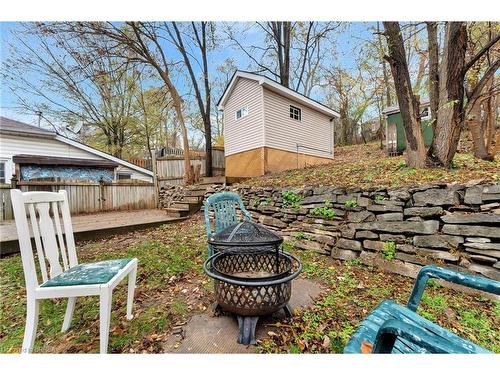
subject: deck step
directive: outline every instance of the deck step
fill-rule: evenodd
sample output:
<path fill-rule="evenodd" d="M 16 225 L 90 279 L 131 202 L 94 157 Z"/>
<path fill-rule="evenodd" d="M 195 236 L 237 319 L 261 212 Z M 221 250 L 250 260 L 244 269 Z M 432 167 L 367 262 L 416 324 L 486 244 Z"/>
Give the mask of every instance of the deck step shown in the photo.
<path fill-rule="evenodd" d="M 169 216 L 176 218 L 187 217 L 189 214 L 189 209 L 170 208 L 165 209 L 165 210 Z"/>

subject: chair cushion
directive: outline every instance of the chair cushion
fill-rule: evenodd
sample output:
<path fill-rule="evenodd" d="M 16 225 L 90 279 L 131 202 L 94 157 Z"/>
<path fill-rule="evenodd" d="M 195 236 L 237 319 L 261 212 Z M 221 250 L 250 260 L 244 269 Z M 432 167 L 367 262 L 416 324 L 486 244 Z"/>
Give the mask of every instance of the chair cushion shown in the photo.
<path fill-rule="evenodd" d="M 64 272 L 40 285 L 40 287 L 73 286 L 78 285 L 103 284 L 109 281 L 133 259 L 116 259 L 114 260 L 110 260 L 93 263 L 80 264 Z"/>
<path fill-rule="evenodd" d="M 397 304 L 392 301 L 386 300 L 381 303 L 363 320 L 358 328 L 354 333 L 344 349 L 344 353 L 360 353 L 362 341 L 367 341 L 373 345 L 379 328 L 389 319 L 396 319 L 416 326 L 427 331 L 431 335 L 437 336 L 439 340 L 450 343 L 450 352 L 457 353 L 456 348 L 458 346 L 462 349 L 459 353 L 490 353 L 489 351 L 467 340 L 462 338 L 424 318 L 407 308 Z M 398 338 L 395 343 L 392 353 L 401 353 L 405 354 L 412 353 L 426 353 L 426 350 L 411 342 Z"/>

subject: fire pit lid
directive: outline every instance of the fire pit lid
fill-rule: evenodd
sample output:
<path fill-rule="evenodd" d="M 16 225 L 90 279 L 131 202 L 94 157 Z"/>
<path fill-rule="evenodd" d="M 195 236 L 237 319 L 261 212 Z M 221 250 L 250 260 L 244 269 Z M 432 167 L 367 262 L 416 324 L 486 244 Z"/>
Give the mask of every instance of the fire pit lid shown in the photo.
<path fill-rule="evenodd" d="M 253 222 L 245 220 L 230 226 L 209 238 L 208 243 L 214 245 L 237 246 L 258 246 L 279 244 L 283 242 L 283 238 L 263 226 Z"/>

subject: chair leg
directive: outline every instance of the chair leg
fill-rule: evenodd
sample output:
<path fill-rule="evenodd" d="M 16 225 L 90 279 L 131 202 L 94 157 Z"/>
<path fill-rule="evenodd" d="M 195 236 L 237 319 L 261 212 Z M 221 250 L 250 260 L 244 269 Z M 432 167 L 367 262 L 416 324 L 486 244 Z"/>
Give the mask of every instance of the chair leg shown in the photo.
<path fill-rule="evenodd" d="M 39 300 L 32 298 L 28 297 L 27 302 L 27 313 L 25 329 L 24 337 L 22 347 L 22 353 L 27 353 L 31 352 L 33 348 L 36 335 L 39 315 Z"/>
<path fill-rule="evenodd" d="M 76 297 L 69 297 L 68 300 L 65 316 L 61 331 L 62 332 L 66 332 L 70 327 L 73 314 L 76 302 Z"/>
<path fill-rule="evenodd" d="M 133 316 L 132 312 L 134 295 L 136 284 L 137 269 L 137 265 L 136 265 L 129 274 L 128 277 L 128 284 L 127 305 L 127 319 L 130 320 L 134 317 Z"/>
<path fill-rule="evenodd" d="M 112 296 L 112 290 L 108 288 L 103 288 L 100 295 L 100 354 L 106 354 L 108 345 L 109 335 L 110 318 L 111 314 Z"/>

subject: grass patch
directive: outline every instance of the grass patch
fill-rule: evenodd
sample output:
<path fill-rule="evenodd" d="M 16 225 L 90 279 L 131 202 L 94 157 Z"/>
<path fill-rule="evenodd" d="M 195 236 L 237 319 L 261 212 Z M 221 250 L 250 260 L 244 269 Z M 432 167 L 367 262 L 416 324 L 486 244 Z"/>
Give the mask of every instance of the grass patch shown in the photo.
<path fill-rule="evenodd" d="M 303 260 L 303 276 L 320 282 L 325 287 L 325 291 L 312 307 L 295 316 L 284 324 L 276 324 L 272 335 L 259 344 L 259 350 L 264 353 L 341 353 L 351 335 L 362 320 L 383 300 L 390 299 L 405 306 L 413 286 L 413 279 L 380 271 L 374 268 L 363 265 L 357 260 L 343 262 L 319 255 L 313 252 L 295 249 L 289 244 L 289 250 Z M 440 287 L 437 283 L 427 288 L 418 311 L 421 315 L 454 332 L 494 352 L 500 352 L 500 333 L 498 329 L 500 308 L 500 304 L 492 301 L 470 296 Z"/>
<path fill-rule="evenodd" d="M 339 147 L 335 147 L 335 157 L 332 163 L 276 173 L 247 180 L 244 185 L 255 186 L 268 186 L 291 187 L 325 185 L 330 185 L 338 187 L 354 187 L 363 189 L 375 186 L 383 186 L 394 187 L 406 185 L 419 185 L 436 182 L 463 183 L 475 179 L 483 179 L 487 181 L 500 181 L 500 159 L 498 155 L 493 162 L 476 159 L 471 153 L 457 153 L 453 160 L 453 168 L 433 168 L 417 169 L 407 167 L 403 156 L 388 157 L 384 150 L 380 150 L 377 142 L 370 144 Z"/>
<path fill-rule="evenodd" d="M 213 301 L 212 282 L 202 273 L 202 265 L 206 257 L 206 242 L 201 214 L 190 220 L 150 230 L 124 234 L 107 239 L 80 244 L 78 248 L 79 259 L 81 263 L 120 257 L 136 257 L 140 260 L 133 321 L 126 320 L 126 283 L 122 283 L 114 290 L 110 332 L 109 351 L 119 353 L 165 353 L 167 340 L 174 326 L 181 325 L 191 316 L 206 310 Z M 413 280 L 402 276 L 382 272 L 375 268 L 362 265 L 358 259 L 342 262 L 308 251 L 295 249 L 292 242 L 285 242 L 284 249 L 298 256 L 304 263 L 302 276 L 316 281 L 323 285 L 324 291 L 311 307 L 302 311 L 291 319 L 278 321 L 270 329 L 274 333 L 259 344 L 257 350 L 266 353 L 336 353 L 341 351 L 356 328 L 375 306 L 385 299 L 391 299 L 401 304 L 406 304 L 413 285 Z M 419 312 L 461 336 L 496 352 L 500 352 L 500 303 L 451 291 L 431 282 L 424 295 Z M 47 353 L 99 352 L 99 310 L 97 297 L 83 297 L 78 299 L 72 326 L 67 333 L 60 333 L 66 304 L 64 299 L 43 301 L 36 344 L 36 351 Z M 20 255 L 0 259 L 0 352 L 19 352 L 24 332 L 26 298 Z M 298 237 L 307 236 L 298 232 Z"/>

